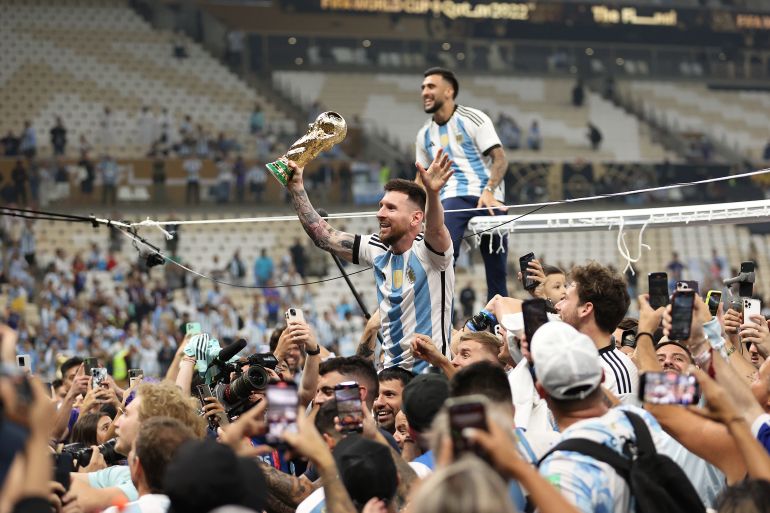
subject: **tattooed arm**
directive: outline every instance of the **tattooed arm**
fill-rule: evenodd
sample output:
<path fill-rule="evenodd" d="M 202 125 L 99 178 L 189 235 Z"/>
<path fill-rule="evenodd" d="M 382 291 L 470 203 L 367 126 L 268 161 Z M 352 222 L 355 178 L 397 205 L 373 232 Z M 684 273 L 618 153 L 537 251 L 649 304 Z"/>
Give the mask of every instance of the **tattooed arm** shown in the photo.
<path fill-rule="evenodd" d="M 334 229 L 319 215 L 311 204 L 304 188 L 303 179 L 303 168 L 298 167 L 294 162 L 289 161 L 289 167 L 293 170 L 293 174 L 287 185 L 287 189 L 291 197 L 292 204 L 304 229 L 316 246 L 326 251 L 334 253 L 339 257 L 352 262 L 353 258 L 353 251 L 354 235 Z"/>
<path fill-rule="evenodd" d="M 355 354 L 373 362 L 377 339 L 377 335 L 381 326 L 379 311 L 375 311 L 367 322 L 365 329 L 360 339 L 358 347 Z"/>
<path fill-rule="evenodd" d="M 271 503 L 274 507 L 274 511 L 281 511 L 277 503 L 282 503 L 292 510 L 298 505 L 319 487 L 303 475 L 298 477 L 282 472 L 267 464 L 262 464 L 261 467 L 263 471 L 268 489 L 268 495 L 274 497 L 275 501 Z"/>

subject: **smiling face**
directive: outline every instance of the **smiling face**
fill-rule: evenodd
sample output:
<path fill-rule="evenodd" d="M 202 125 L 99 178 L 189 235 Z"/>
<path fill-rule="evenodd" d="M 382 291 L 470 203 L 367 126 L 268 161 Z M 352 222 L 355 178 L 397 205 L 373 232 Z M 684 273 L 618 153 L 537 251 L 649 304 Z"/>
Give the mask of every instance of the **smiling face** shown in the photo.
<path fill-rule="evenodd" d="M 396 415 L 401 411 L 403 386 L 402 382 L 395 378 L 394 380 L 380 381 L 379 386 L 379 394 L 373 405 L 373 410 L 376 421 L 380 428 L 392 433 L 395 429 L 395 421 Z"/>
<path fill-rule="evenodd" d="M 380 207 L 377 214 L 380 229 L 379 236 L 382 242 L 388 245 L 392 245 L 402 238 L 411 234 L 416 229 L 418 232 L 421 225 L 423 215 L 415 203 L 411 201 L 406 193 L 395 191 L 388 191 L 380 202 Z"/>
<path fill-rule="evenodd" d="M 684 349 L 674 344 L 667 344 L 657 349 L 656 352 L 657 358 L 664 371 L 668 371 L 675 372 L 679 374 L 684 374 L 691 362 L 688 354 Z"/>
<path fill-rule="evenodd" d="M 444 106 L 445 102 L 453 100 L 453 90 L 451 84 L 438 74 L 434 74 L 424 78 L 421 87 L 421 96 L 425 113 L 433 114 Z"/>

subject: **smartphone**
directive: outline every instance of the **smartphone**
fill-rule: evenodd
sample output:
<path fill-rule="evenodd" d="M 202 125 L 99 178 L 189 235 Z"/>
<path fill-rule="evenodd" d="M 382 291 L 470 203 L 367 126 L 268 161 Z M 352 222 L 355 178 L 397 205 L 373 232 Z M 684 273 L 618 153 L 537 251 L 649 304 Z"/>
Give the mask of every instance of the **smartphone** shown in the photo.
<path fill-rule="evenodd" d="M 84 369 L 85 375 L 92 375 L 91 370 L 98 367 L 98 362 L 97 358 L 93 357 L 87 357 L 84 361 Z"/>
<path fill-rule="evenodd" d="M 669 304 L 668 279 L 666 272 L 654 272 L 648 274 L 648 289 L 650 305 L 654 310 Z"/>
<path fill-rule="evenodd" d="M 519 258 L 520 268 L 522 276 L 522 281 L 523 285 L 526 290 L 531 290 L 537 287 L 538 282 L 533 279 L 529 277 L 528 266 L 529 262 L 535 259 L 535 254 L 531 252 Z"/>
<path fill-rule="evenodd" d="M 630 329 L 632 330 L 626 330 L 622 331 L 620 347 L 629 347 L 636 348 L 636 330 Z"/>
<path fill-rule="evenodd" d="M 12 379 L 19 403 L 26 406 L 31 404 L 33 400 L 33 393 L 29 379 L 29 375 L 25 372 L 18 372 L 13 375 Z"/>
<path fill-rule="evenodd" d="M 676 282 L 676 290 L 691 290 L 695 292 L 695 293 L 699 293 L 699 283 L 695 280 L 684 280 Z"/>
<path fill-rule="evenodd" d="M 721 301 L 722 292 L 717 290 L 709 290 L 706 297 L 705 301 L 707 305 L 712 316 L 716 316 L 717 314 L 719 305 Z"/>
<path fill-rule="evenodd" d="M 31 373 L 31 356 L 27 354 L 17 355 L 16 358 L 17 363 L 17 367 L 25 371 L 26 372 Z"/>
<path fill-rule="evenodd" d="M 337 409 L 337 414 L 343 433 L 363 432 L 363 414 L 358 382 L 353 381 L 346 381 L 335 386 L 335 397 Z"/>
<path fill-rule="evenodd" d="M 668 336 L 670 340 L 684 340 L 689 339 L 690 335 L 694 304 L 695 294 L 693 290 L 675 292 L 672 301 L 672 324 L 670 332 Z"/>
<path fill-rule="evenodd" d="M 281 436 L 285 431 L 297 433 L 297 428 L 298 396 L 296 384 L 287 382 L 280 382 L 268 385 L 266 391 L 266 398 L 268 405 L 266 417 L 268 425 L 268 430 L 266 434 L 266 439 L 267 443 L 273 446 L 284 446 Z"/>
<path fill-rule="evenodd" d="M 201 332 L 201 327 L 200 323 L 196 322 L 190 322 L 186 324 L 186 334 L 189 335 L 193 335 L 200 334 Z"/>
<path fill-rule="evenodd" d="M 761 300 L 755 299 L 743 298 L 743 322 L 754 322 L 750 319 L 755 315 L 761 315 Z"/>
<path fill-rule="evenodd" d="M 106 385 L 105 381 L 107 376 L 107 368 L 101 368 L 97 367 L 91 369 L 92 383 L 92 388 L 96 389 L 100 388 L 104 383 Z"/>
<path fill-rule="evenodd" d="M 128 373 L 129 379 L 129 388 L 133 388 L 142 381 L 143 377 L 143 369 L 129 369 Z"/>
<path fill-rule="evenodd" d="M 448 399 L 445 403 L 449 414 L 450 433 L 455 457 L 459 457 L 463 453 L 470 452 L 479 455 L 479 448 L 466 439 L 462 433 L 465 428 L 472 428 L 488 430 L 486 416 L 486 397 L 479 395 L 470 395 L 462 397 Z"/>
<path fill-rule="evenodd" d="M 209 385 L 207 384 L 199 384 L 196 388 L 199 399 L 200 400 L 202 409 L 207 404 L 206 398 L 211 397 L 215 397 Z M 208 423 L 211 428 L 216 429 L 219 425 L 219 420 L 215 417 L 208 417 Z"/>
<path fill-rule="evenodd" d="M 692 405 L 698 403 L 700 396 L 700 387 L 694 375 L 671 372 L 646 372 L 640 375 L 640 383 L 639 394 L 642 401 L 653 404 L 670 405 Z"/>
<path fill-rule="evenodd" d="M 532 299 L 523 301 L 522 306 L 522 310 L 526 340 L 531 344 L 532 338 L 537 330 L 544 324 L 548 322 L 546 306 L 546 300 L 539 298 Z"/>
<path fill-rule="evenodd" d="M 285 312 L 285 317 L 287 324 L 291 321 L 297 321 L 305 323 L 304 315 L 302 310 L 297 308 L 290 308 Z"/>
<path fill-rule="evenodd" d="M 742 297 L 753 297 L 753 283 L 745 282 L 739 282 L 739 295 Z M 751 273 L 755 272 L 755 263 L 752 261 L 745 261 L 741 263 L 740 270 L 740 274 L 747 273 Z"/>

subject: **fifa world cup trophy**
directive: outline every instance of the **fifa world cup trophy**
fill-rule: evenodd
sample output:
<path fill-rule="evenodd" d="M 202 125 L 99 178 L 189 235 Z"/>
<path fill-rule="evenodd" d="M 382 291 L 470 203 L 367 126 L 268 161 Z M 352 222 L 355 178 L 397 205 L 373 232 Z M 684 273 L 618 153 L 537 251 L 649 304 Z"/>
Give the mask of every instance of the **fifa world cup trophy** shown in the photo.
<path fill-rule="evenodd" d="M 299 167 L 303 167 L 321 153 L 329 150 L 345 138 L 347 131 L 346 123 L 340 114 L 333 112 L 324 112 L 310 125 L 306 134 L 295 142 L 285 154 L 277 160 L 266 165 L 271 174 L 285 187 L 291 178 L 292 171 L 288 166 L 288 160 L 293 160 Z"/>

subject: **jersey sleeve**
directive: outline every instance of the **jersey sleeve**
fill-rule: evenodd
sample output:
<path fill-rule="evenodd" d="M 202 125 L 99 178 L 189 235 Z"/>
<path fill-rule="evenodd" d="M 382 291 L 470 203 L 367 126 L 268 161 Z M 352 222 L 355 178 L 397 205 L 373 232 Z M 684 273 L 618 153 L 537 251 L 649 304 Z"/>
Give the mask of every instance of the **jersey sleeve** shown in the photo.
<path fill-rule="evenodd" d="M 370 235 L 363 235 L 357 234 L 354 238 L 352 253 L 352 261 L 354 264 L 369 265 L 373 265 L 375 257 L 388 252 L 388 246 L 383 243 L 376 234 Z"/>
<path fill-rule="evenodd" d="M 479 116 L 481 117 L 483 121 L 481 125 L 476 128 L 475 133 L 473 137 L 477 147 L 484 156 L 491 149 L 496 146 L 502 146 L 501 142 L 496 132 L 493 122 L 485 113 L 478 111 Z"/>
<path fill-rule="evenodd" d="M 433 159 L 433 158 L 429 150 L 429 127 L 426 126 L 419 130 L 417 136 L 415 144 L 415 160 L 427 169 Z"/>
<path fill-rule="evenodd" d="M 454 250 L 451 243 L 444 253 L 438 252 L 429 246 L 427 242 L 421 238 L 415 241 L 414 248 L 415 253 L 420 260 L 429 263 L 431 267 L 439 271 L 444 271 L 453 265 Z"/>

